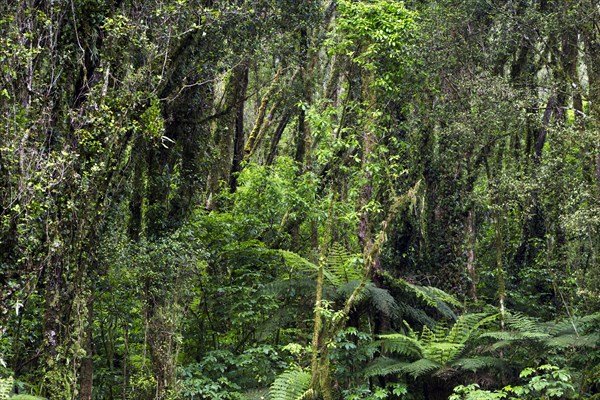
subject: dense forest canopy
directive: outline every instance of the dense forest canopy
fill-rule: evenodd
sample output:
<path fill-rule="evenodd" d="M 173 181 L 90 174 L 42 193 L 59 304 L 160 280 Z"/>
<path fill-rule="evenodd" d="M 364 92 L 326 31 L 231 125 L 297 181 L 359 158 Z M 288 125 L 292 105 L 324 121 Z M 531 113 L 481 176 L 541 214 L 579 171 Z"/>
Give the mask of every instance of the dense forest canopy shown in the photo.
<path fill-rule="evenodd" d="M 600 368 L 600 4 L 594 0 L 4 0 L 0 10 L 0 399 L 292 399 L 502 399 L 600 398 Z"/>

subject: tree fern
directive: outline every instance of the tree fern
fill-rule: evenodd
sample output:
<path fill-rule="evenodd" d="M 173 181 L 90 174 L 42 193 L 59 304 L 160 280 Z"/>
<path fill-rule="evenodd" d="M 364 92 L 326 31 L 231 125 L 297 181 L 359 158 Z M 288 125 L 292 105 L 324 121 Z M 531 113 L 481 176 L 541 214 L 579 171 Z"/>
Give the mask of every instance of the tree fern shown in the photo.
<path fill-rule="evenodd" d="M 404 319 L 408 319 L 422 325 L 434 326 L 436 322 L 434 318 L 433 318 L 420 308 L 412 305 L 406 302 L 399 302 L 398 307 L 400 314 Z"/>
<path fill-rule="evenodd" d="M 484 313 L 475 313 L 471 314 L 462 314 L 453 325 L 445 339 L 447 341 L 453 343 L 466 343 L 471 338 L 473 334 L 479 327 L 497 319 L 499 315 L 495 314 L 491 315 Z"/>
<path fill-rule="evenodd" d="M 542 347 L 556 348 L 579 347 L 591 347 L 595 346 L 600 338 L 596 332 L 586 333 L 591 325 L 600 318 L 599 314 L 594 314 L 581 318 L 571 318 L 555 322 L 540 322 L 521 313 L 506 313 L 505 324 L 508 330 L 492 332 L 487 332 L 481 335 L 482 338 L 490 338 L 495 340 L 491 348 L 495 350 L 523 342 L 536 343 Z"/>
<path fill-rule="evenodd" d="M 545 332 L 555 338 L 564 335 L 570 335 L 572 334 L 583 337 L 591 332 L 592 336 L 595 336 L 597 325 L 600 321 L 600 313 L 596 313 L 580 317 L 571 317 L 556 321 L 541 323 L 534 320 L 533 327 L 529 331 Z M 524 331 L 523 326 L 516 326 L 517 330 Z"/>
<path fill-rule="evenodd" d="M 518 312 L 505 313 L 505 324 L 507 328 L 519 332 L 532 332 L 545 333 L 545 328 L 539 321 L 535 319 Z"/>
<path fill-rule="evenodd" d="M 364 289 L 358 294 L 355 303 L 359 304 L 368 302 L 372 309 L 382 313 L 387 316 L 392 318 L 400 316 L 400 310 L 399 306 L 394 298 L 387 289 L 377 287 L 371 281 L 365 284 Z M 358 280 L 354 280 L 337 288 L 337 294 L 345 298 L 349 296 L 353 293 L 357 286 L 362 282 Z"/>
<path fill-rule="evenodd" d="M 301 369 L 292 369 L 284 372 L 278 376 L 270 387 L 269 396 L 270 400 L 301 400 L 308 398 L 310 390 L 311 376 L 309 372 Z"/>
<path fill-rule="evenodd" d="M 431 328 L 423 326 L 421 333 L 417 334 L 408 324 L 406 334 L 395 334 L 381 335 L 378 343 L 383 354 L 397 354 L 405 357 L 404 361 L 384 356 L 375 360 L 372 365 L 367 368 L 366 373 L 370 376 L 395 373 L 407 374 L 416 378 L 433 372 L 437 373 L 451 369 L 461 369 L 474 370 L 498 364 L 491 357 L 473 358 L 461 358 L 465 352 L 468 342 L 477 337 L 477 333 L 481 326 L 497 318 L 497 316 L 483 313 L 462 315 L 449 329 L 442 324 L 436 324 Z"/>
<path fill-rule="evenodd" d="M 365 288 L 365 294 L 373 308 L 382 313 L 390 317 L 397 317 L 399 314 L 399 308 L 396 301 L 389 291 L 385 289 L 377 287 L 373 284 L 367 284 Z"/>
<path fill-rule="evenodd" d="M 429 286 L 423 286 L 411 283 L 401 278 L 392 277 L 389 273 L 384 272 L 383 276 L 387 284 L 411 297 L 416 300 L 440 312 L 444 317 L 455 319 L 458 318 L 451 307 L 462 308 L 462 305 L 456 298 L 440 289 Z M 429 319 L 426 314 L 421 311 L 419 307 L 414 307 L 407 303 L 401 303 L 399 306 L 403 313 L 415 318 L 415 320 L 422 323 Z M 431 320 L 426 322 L 430 324 Z"/>

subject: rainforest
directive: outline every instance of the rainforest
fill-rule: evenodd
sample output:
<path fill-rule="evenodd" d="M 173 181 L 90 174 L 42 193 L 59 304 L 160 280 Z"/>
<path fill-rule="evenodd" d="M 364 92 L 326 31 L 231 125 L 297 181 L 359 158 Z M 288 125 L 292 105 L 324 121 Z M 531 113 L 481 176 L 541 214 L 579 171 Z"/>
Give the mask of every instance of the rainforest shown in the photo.
<path fill-rule="evenodd" d="M 3 0 L 0 6 L 0 400 L 380 400 L 600 399 L 600 4 L 595 0 Z"/>

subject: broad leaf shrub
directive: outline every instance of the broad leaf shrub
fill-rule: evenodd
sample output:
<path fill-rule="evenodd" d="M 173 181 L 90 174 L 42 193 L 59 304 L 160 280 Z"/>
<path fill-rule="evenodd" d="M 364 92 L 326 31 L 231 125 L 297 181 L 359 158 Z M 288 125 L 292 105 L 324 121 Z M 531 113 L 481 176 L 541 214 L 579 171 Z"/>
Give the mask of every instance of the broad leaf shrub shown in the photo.
<path fill-rule="evenodd" d="M 461 385 L 454 387 L 454 392 L 449 398 L 449 400 L 485 400 L 504 399 L 543 400 L 556 398 L 557 399 L 568 399 L 575 398 L 575 388 L 572 382 L 571 374 L 566 370 L 553 365 L 546 364 L 535 368 L 526 368 L 520 374 L 520 379 L 527 379 L 522 385 L 514 386 L 508 385 L 499 390 L 490 391 L 481 389 L 478 384 L 472 384 L 465 386 Z"/>

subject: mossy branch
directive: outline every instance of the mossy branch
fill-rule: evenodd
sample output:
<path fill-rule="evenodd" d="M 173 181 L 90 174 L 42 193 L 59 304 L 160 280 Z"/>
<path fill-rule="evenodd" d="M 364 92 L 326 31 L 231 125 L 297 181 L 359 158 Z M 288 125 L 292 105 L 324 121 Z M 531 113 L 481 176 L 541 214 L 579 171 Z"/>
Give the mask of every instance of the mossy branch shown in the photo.
<path fill-rule="evenodd" d="M 270 98 L 273 96 L 277 87 L 277 82 L 278 82 L 282 72 L 282 68 L 279 68 L 265 95 L 262 97 L 261 102 L 255 122 L 252 131 L 244 148 L 244 156 L 243 158 L 246 162 L 255 148 L 260 136 L 265 133 L 262 132 L 268 103 Z"/>

